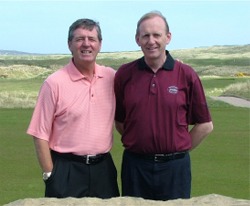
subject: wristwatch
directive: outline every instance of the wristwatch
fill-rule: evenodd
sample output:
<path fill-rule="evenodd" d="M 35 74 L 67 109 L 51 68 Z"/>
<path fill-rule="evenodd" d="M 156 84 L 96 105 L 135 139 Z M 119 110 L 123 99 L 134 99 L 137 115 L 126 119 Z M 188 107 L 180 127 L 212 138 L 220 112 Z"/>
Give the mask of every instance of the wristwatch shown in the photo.
<path fill-rule="evenodd" d="M 42 176 L 44 181 L 48 180 L 51 175 L 51 172 L 43 172 Z"/>

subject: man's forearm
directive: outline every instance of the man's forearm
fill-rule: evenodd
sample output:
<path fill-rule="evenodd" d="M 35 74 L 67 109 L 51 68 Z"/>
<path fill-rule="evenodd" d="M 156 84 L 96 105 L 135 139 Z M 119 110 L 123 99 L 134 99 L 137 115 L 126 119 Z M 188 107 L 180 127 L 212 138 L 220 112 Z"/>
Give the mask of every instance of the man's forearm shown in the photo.
<path fill-rule="evenodd" d="M 117 131 L 122 135 L 124 131 L 123 123 L 115 121 L 115 126 Z"/>
<path fill-rule="evenodd" d="M 192 140 L 192 146 L 191 150 L 192 150 L 198 146 L 205 138 L 208 134 L 212 132 L 213 128 L 213 123 L 211 122 L 206 122 L 208 123 L 197 124 L 191 129 L 190 133 Z"/>
<path fill-rule="evenodd" d="M 52 160 L 49 146 L 47 141 L 34 137 L 34 141 L 37 157 L 41 168 L 43 172 L 51 172 L 53 168 L 53 164 Z"/>

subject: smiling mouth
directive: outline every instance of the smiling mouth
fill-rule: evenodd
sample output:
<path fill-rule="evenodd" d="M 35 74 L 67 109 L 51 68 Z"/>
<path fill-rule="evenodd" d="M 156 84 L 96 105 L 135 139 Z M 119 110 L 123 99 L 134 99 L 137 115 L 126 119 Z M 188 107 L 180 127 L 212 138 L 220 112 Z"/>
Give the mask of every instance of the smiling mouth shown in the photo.
<path fill-rule="evenodd" d="M 91 54 L 93 52 L 89 51 L 83 50 L 80 52 L 83 54 Z"/>
<path fill-rule="evenodd" d="M 153 51 L 157 49 L 156 47 L 151 47 L 146 49 L 149 51 Z"/>

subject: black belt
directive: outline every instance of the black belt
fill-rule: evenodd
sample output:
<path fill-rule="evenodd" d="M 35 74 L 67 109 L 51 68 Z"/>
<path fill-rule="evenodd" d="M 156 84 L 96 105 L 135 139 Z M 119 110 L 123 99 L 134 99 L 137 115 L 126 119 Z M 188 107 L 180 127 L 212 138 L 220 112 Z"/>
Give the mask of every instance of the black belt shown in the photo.
<path fill-rule="evenodd" d="M 96 164 L 100 162 L 106 158 L 109 154 L 109 153 L 100 154 L 94 155 L 83 155 L 83 156 L 72 154 L 74 153 L 61 153 L 51 150 L 51 154 L 55 156 L 63 158 L 68 160 L 73 161 L 84 163 L 88 165 L 91 164 Z"/>
<path fill-rule="evenodd" d="M 187 151 L 178 152 L 165 154 L 142 154 L 130 152 L 126 150 L 126 152 L 127 152 L 133 155 L 143 159 L 155 161 L 153 162 L 165 162 L 177 159 L 185 158 L 184 157 L 187 153 Z"/>

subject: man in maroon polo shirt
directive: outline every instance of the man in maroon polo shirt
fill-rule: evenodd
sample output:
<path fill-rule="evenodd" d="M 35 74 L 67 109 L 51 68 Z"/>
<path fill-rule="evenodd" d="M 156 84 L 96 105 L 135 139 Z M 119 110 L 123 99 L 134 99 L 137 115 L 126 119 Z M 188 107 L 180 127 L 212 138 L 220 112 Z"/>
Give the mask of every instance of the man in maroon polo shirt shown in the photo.
<path fill-rule="evenodd" d="M 136 41 L 144 53 L 143 57 L 120 67 L 115 76 L 116 112 L 115 118 L 116 122 L 116 127 L 122 136 L 122 141 L 125 148 L 123 156 L 122 169 L 122 195 L 140 197 L 147 199 L 161 200 L 165 200 L 181 198 L 190 198 L 191 188 L 191 172 L 189 151 L 198 146 L 201 142 L 213 129 L 213 125 L 201 82 L 198 76 L 191 67 L 173 59 L 169 52 L 165 50 L 167 45 L 171 39 L 171 35 L 168 24 L 165 18 L 161 13 L 156 11 L 145 14 L 138 22 L 136 34 Z M 189 125 L 194 125 L 190 130 Z"/>

